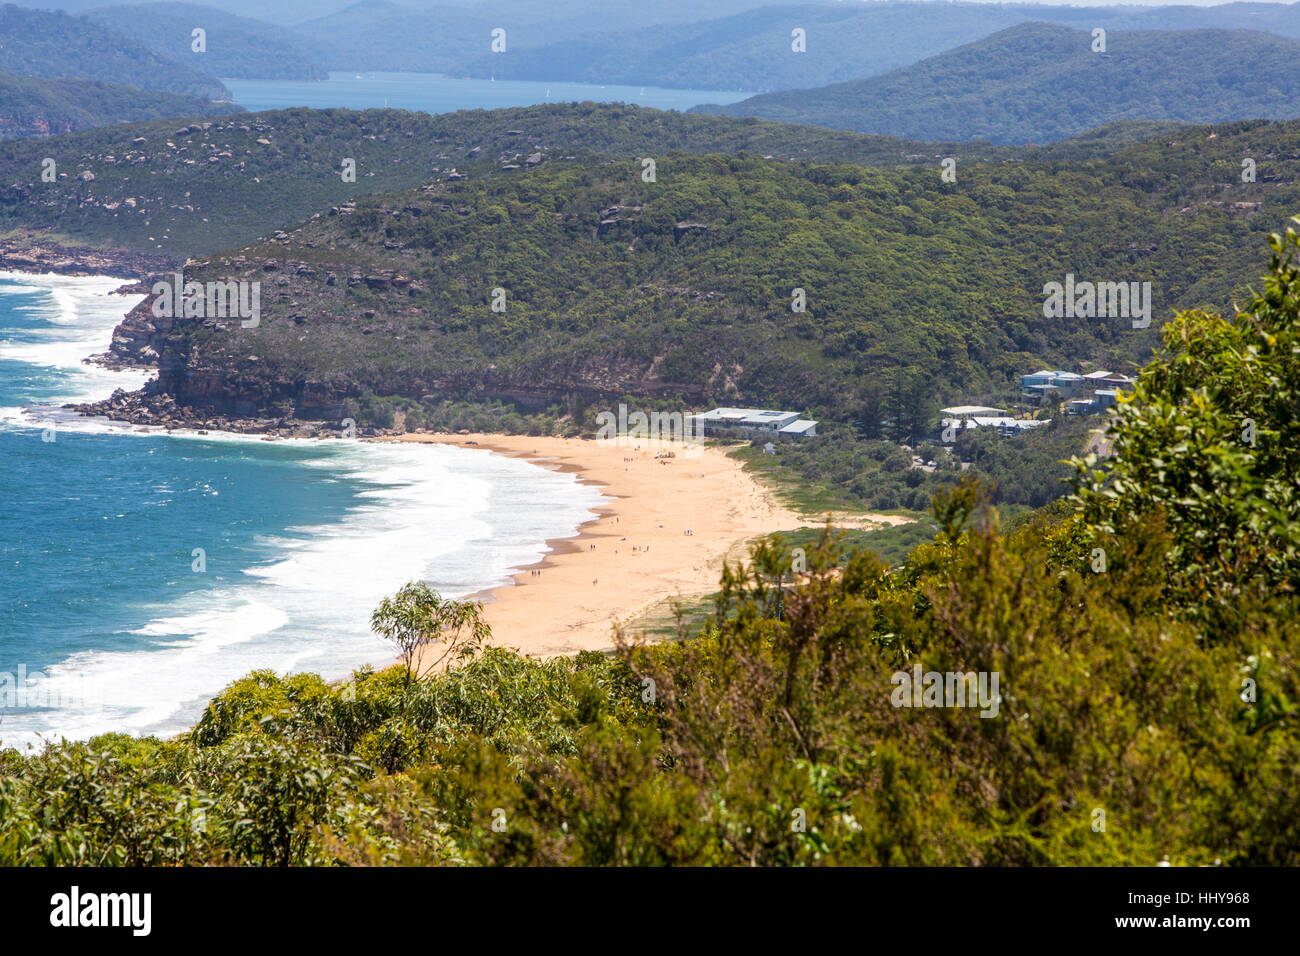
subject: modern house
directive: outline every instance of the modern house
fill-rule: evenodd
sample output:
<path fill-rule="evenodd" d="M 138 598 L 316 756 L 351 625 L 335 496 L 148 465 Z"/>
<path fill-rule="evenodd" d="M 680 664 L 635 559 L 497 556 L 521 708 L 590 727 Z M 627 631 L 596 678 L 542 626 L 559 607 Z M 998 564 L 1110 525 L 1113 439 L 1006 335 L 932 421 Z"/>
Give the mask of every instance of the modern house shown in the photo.
<path fill-rule="evenodd" d="M 1084 383 L 1101 387 L 1117 389 L 1127 388 L 1133 386 L 1133 380 L 1129 377 L 1120 373 L 1103 370 L 1099 370 L 1090 373 L 1086 373 L 1083 377 Z"/>
<path fill-rule="evenodd" d="M 757 409 L 731 408 L 717 408 L 689 417 L 693 422 L 692 433 L 708 437 L 759 438 L 794 440 L 815 436 L 817 422 L 800 418 L 797 412 Z"/>
<path fill-rule="evenodd" d="M 1117 404 L 1118 398 L 1118 389 L 1098 389 L 1091 398 L 1079 398 L 1068 401 L 1065 406 L 1065 413 L 1074 415 L 1083 414 L 1098 414 Z"/>
<path fill-rule="evenodd" d="M 1063 398 L 1073 398 L 1084 383 L 1084 377 L 1078 374 L 1059 370 L 1040 370 L 1040 371 L 1019 377 L 1022 395 L 1028 401 L 1041 404 L 1045 398 L 1053 392 L 1057 393 Z"/>
<path fill-rule="evenodd" d="M 995 428 L 1000 437 L 1007 437 L 1050 424 L 1047 420 L 1018 419 L 1004 416 L 990 417 L 978 416 L 963 418 L 948 417 L 941 419 L 939 441 L 943 444 L 955 444 L 957 434 L 969 428 Z"/>
<path fill-rule="evenodd" d="M 1005 410 L 985 406 L 967 405 L 962 405 L 939 409 L 941 415 L 954 418 L 987 417 L 1005 417 Z"/>

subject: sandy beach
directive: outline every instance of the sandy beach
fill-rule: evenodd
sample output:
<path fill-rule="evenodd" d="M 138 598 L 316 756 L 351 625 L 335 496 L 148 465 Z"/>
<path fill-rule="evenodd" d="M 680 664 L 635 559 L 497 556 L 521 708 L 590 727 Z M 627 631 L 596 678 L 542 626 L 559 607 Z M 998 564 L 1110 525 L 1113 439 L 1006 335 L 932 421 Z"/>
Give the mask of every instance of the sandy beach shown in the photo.
<path fill-rule="evenodd" d="M 495 643 L 535 656 L 551 656 L 613 647 L 615 625 L 632 620 L 667 599 L 715 592 L 724 559 L 735 561 L 745 553 L 745 543 L 763 534 L 820 525 L 822 518 L 803 516 L 781 505 L 773 494 L 718 448 L 692 449 L 688 456 L 678 449 L 673 458 L 655 457 L 671 446 L 644 441 L 631 448 L 592 440 L 529 436 L 410 434 L 395 440 L 444 443 L 485 449 L 578 474 L 580 480 L 597 485 L 608 500 L 574 537 L 548 541 L 549 553 L 540 563 L 521 569 L 510 584 L 473 597 L 483 602 Z M 907 519 L 879 515 L 879 523 L 901 523 Z"/>

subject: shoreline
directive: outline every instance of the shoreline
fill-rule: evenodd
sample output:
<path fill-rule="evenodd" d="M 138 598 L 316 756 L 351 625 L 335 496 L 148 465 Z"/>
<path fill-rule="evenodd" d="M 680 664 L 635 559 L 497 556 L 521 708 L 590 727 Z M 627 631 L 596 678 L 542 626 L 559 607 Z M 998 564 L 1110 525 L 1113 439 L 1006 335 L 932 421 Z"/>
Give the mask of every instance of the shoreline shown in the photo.
<path fill-rule="evenodd" d="M 446 444 L 524 459 L 540 466 L 575 474 L 579 481 L 598 487 L 608 501 L 570 536 L 547 540 L 542 560 L 515 570 L 509 581 L 465 598 L 482 602 L 494 645 L 513 648 L 528 656 L 549 657 L 614 648 L 616 630 L 668 600 L 697 598 L 717 591 L 723 562 L 745 556 L 748 543 L 767 534 L 820 525 L 820 519 L 806 517 L 777 502 L 775 492 L 761 483 L 719 447 L 704 447 L 696 457 L 683 457 L 680 445 L 673 458 L 654 457 L 673 446 L 642 440 L 631 448 L 601 443 L 593 439 L 475 434 L 412 433 L 380 440 Z M 908 519 L 891 515 L 857 516 L 878 525 L 907 523 Z"/>
<path fill-rule="evenodd" d="M 550 657 L 613 649 L 616 630 L 673 599 L 688 601 L 717 591 L 723 562 L 747 557 L 750 542 L 772 533 L 821 526 L 825 515 L 804 515 L 778 502 L 776 490 L 761 483 L 719 445 L 699 449 L 699 457 L 656 458 L 671 446 L 647 440 L 632 448 L 604 445 L 595 439 L 486 433 L 378 432 L 356 437 L 364 444 L 438 444 L 523 460 L 546 469 L 574 475 L 580 483 L 598 488 L 605 500 L 571 534 L 544 539 L 540 560 L 508 569 L 505 580 L 463 596 L 457 600 L 482 602 L 494 645 L 512 648 L 525 656 Z M 104 414 L 111 400 L 67 407 L 85 418 L 99 418 L 127 428 L 202 436 L 223 434 L 252 440 L 326 442 L 342 438 L 330 423 L 215 417 L 195 420 L 137 406 L 127 418 Z M 883 513 L 831 514 L 836 527 L 864 529 L 911 523 L 911 518 Z M 401 662 L 396 655 L 373 666 L 381 669 Z M 394 581 L 390 593 L 403 583 Z"/>
<path fill-rule="evenodd" d="M 673 446 L 646 440 L 627 448 L 590 439 L 498 434 L 402 433 L 385 429 L 364 429 L 356 436 L 366 442 L 437 443 L 518 458 L 547 469 L 573 474 L 580 483 L 598 488 L 605 500 L 570 534 L 543 540 L 540 560 L 508 569 L 505 580 L 461 598 L 482 602 L 494 645 L 514 648 L 528 656 L 549 657 L 614 647 L 618 629 L 677 598 L 687 602 L 717 591 L 723 563 L 746 557 L 749 543 L 771 533 L 821 525 L 822 517 L 803 515 L 778 502 L 776 492 L 745 471 L 744 465 L 716 446 L 687 450 L 678 445 L 672 455 L 659 455 Z M 85 418 L 102 418 L 129 430 L 238 435 L 244 438 L 318 440 L 342 437 L 337 423 L 263 417 L 241 419 L 179 407 L 166 395 L 118 390 L 106 399 L 63 406 Z M 857 527 L 878 527 L 909 522 L 899 515 L 836 516 L 836 523 Z M 91 364 L 110 365 L 96 355 Z"/>
<path fill-rule="evenodd" d="M 185 260 L 174 255 L 156 254 L 120 249 L 61 244 L 50 236 L 28 232 L 24 243 L 12 237 L 0 239 L 0 271 L 36 275 L 56 275 L 74 277 L 102 276 L 109 278 L 119 278 L 128 283 L 140 283 L 153 274 L 174 271 L 177 264 Z"/>
<path fill-rule="evenodd" d="M 591 439 L 485 433 L 383 432 L 358 438 L 362 444 L 438 444 L 519 459 L 552 471 L 575 475 L 577 482 L 598 488 L 604 499 L 570 534 L 544 539 L 540 560 L 506 569 L 505 579 L 457 599 L 481 602 L 492 633 L 491 644 L 542 658 L 614 649 L 616 630 L 673 599 L 688 601 L 717 591 L 723 562 L 747 557 L 749 543 L 770 533 L 822 526 L 825 515 L 804 515 L 778 502 L 776 491 L 752 476 L 720 446 L 706 446 L 694 457 L 655 457 L 672 446 L 646 440 L 629 449 Z M 341 438 L 329 423 L 289 422 L 272 419 L 231 420 L 220 416 L 187 421 L 138 409 L 128 419 L 103 414 L 105 402 L 70 407 L 83 417 L 104 419 L 125 428 L 202 437 L 228 435 L 253 440 L 325 442 Z M 866 528 L 911 523 L 899 514 L 832 515 L 836 526 Z M 372 662 L 378 670 L 401 662 L 396 656 Z M 404 582 L 394 580 L 390 594 Z"/>

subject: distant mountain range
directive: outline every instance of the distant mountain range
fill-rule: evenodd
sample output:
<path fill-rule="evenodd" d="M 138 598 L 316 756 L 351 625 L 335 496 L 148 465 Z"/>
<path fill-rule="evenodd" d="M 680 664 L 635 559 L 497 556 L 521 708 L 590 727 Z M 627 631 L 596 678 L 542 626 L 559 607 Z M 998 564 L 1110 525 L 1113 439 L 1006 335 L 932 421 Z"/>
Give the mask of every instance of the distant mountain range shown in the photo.
<path fill-rule="evenodd" d="M 630 31 L 603 31 L 493 56 L 485 44 L 469 55 L 458 55 L 456 70 L 474 76 L 493 74 L 499 79 L 548 79 L 726 90 L 765 90 L 804 87 L 873 75 L 938 53 L 1022 21 L 1025 17 L 996 6 L 944 4 L 941 11 L 932 4 L 790 5 L 765 7 L 698 23 L 665 25 Z M 804 30 L 807 53 L 793 52 L 793 30 Z"/>
<path fill-rule="evenodd" d="M 811 2 L 775 4 L 754 0 L 663 0 L 649 5 L 638 0 L 554 0 L 543 5 L 526 0 L 363 0 L 354 4 L 290 0 L 272 5 L 246 0 L 216 0 L 206 5 L 179 3 L 105 3 L 101 0 L 64 0 L 61 4 L 166 58 L 217 78 L 319 79 L 326 70 L 439 72 L 450 75 L 765 92 L 809 88 L 881 75 L 1029 21 L 1047 22 L 1079 29 L 1137 30 L 1252 29 L 1300 40 L 1300 4 L 1234 3 L 1208 7 L 1081 7 L 1033 4 L 898 2 L 865 3 Z M 190 53 L 189 32 L 198 25 L 209 31 L 208 53 Z M 506 52 L 490 50 L 493 29 L 505 30 Z M 142 86 L 125 75 L 84 77 Z M 792 50 L 795 30 L 803 31 L 806 53 Z M 0 63 L 12 72 L 44 75 L 12 63 Z M 170 90 L 208 96 L 201 89 L 172 86 Z"/>
<path fill-rule="evenodd" d="M 452 0 L 422 5 L 367 0 L 294 28 L 329 69 L 435 71 L 466 76 L 735 90 L 770 91 L 812 87 L 882 74 L 1032 20 L 1083 29 L 1133 30 L 1252 29 L 1300 39 L 1300 4 L 1238 3 L 1209 7 L 1083 7 L 1023 4 L 901 2 L 768 4 L 737 2 L 688 5 L 676 0 L 657 5 L 621 0 L 594 4 L 586 0 L 567 0 L 530 8 L 522 3 L 458 4 Z M 494 26 L 507 30 L 507 51 L 501 55 L 490 52 L 488 35 Z M 806 53 L 793 51 L 795 29 L 804 30 Z"/>
<path fill-rule="evenodd" d="M 884 75 L 817 88 L 760 95 L 731 105 L 697 107 L 695 112 L 801 122 L 862 132 L 944 140 L 982 139 L 998 144 L 1056 141 L 1117 120 L 1140 120 L 1203 123 L 1250 118 L 1287 119 L 1300 117 L 1300 41 L 1260 32 L 1223 30 L 1108 32 L 1105 53 L 1094 52 L 1092 34 L 1053 24 L 1030 22 Z"/>

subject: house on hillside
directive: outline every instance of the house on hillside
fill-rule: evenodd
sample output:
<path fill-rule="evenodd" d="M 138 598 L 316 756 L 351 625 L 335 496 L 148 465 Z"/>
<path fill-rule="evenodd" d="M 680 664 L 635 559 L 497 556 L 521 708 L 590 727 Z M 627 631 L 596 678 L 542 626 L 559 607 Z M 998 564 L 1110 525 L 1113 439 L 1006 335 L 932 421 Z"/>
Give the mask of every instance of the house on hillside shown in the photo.
<path fill-rule="evenodd" d="M 954 444 L 958 435 L 965 430 L 971 428 L 994 428 L 1000 437 L 1008 437 L 1051 424 L 1046 420 L 1019 419 L 1003 416 L 973 416 L 965 418 L 948 417 L 940 419 L 939 443 L 946 445 Z"/>
<path fill-rule="evenodd" d="M 1098 389 L 1091 398 L 1079 398 L 1068 401 L 1065 406 L 1065 414 L 1078 415 L 1098 414 L 1116 405 L 1118 400 L 1118 389 Z"/>
<path fill-rule="evenodd" d="M 1005 410 L 985 406 L 969 405 L 962 405 L 943 408 L 939 410 L 942 416 L 957 418 L 986 417 L 1005 417 Z"/>
<path fill-rule="evenodd" d="M 1056 392 L 1064 399 L 1073 398 L 1082 386 L 1085 379 L 1081 375 L 1061 370 L 1040 370 L 1040 371 L 1019 377 L 1022 396 L 1025 400 L 1040 405 L 1052 392 Z"/>
<path fill-rule="evenodd" d="M 1088 385 L 1113 389 L 1122 389 L 1132 387 L 1134 383 L 1130 377 L 1122 374 L 1104 370 L 1099 370 L 1083 375 L 1083 381 Z"/>

